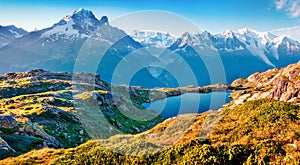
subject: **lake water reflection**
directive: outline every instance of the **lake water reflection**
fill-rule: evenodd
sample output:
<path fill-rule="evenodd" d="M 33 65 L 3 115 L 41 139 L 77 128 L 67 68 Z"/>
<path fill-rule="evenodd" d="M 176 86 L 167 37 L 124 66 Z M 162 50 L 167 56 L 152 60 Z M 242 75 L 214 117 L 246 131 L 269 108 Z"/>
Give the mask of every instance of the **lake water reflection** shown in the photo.
<path fill-rule="evenodd" d="M 143 103 L 142 105 L 148 109 L 150 110 L 154 110 L 161 115 L 165 119 L 176 116 L 180 114 L 195 113 L 199 113 L 204 112 L 209 110 L 213 110 L 217 109 L 221 107 L 226 103 L 227 103 L 233 99 L 229 98 L 231 92 L 213 92 L 209 93 L 205 93 L 201 94 L 195 93 L 187 93 L 179 96 L 175 96 L 156 101 L 149 103 Z"/>

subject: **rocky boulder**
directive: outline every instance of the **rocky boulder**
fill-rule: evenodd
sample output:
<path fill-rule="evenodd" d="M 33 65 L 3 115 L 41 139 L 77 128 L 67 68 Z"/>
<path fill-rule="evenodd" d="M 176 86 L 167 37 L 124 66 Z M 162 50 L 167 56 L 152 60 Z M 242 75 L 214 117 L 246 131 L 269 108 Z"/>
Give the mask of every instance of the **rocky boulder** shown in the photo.
<path fill-rule="evenodd" d="M 44 143 L 45 146 L 50 147 L 58 148 L 62 146 L 58 140 L 57 140 L 52 136 L 51 136 L 48 134 L 41 128 L 36 124 L 31 122 L 29 122 L 27 123 L 21 129 L 20 127 L 20 132 L 22 132 L 32 136 L 39 137 L 45 140 Z"/>
<path fill-rule="evenodd" d="M 17 127 L 18 126 L 18 122 L 15 120 L 13 116 L 9 116 L 5 115 L 4 116 L 0 116 L 0 130 L 1 128 L 8 129 L 12 129 Z"/>
<path fill-rule="evenodd" d="M 293 102 L 297 103 L 300 102 L 300 62 L 290 65 L 284 68 L 278 69 L 271 69 L 265 72 L 258 72 L 251 75 L 245 79 L 238 79 L 234 81 L 231 85 L 235 87 L 241 87 L 246 89 L 242 91 L 237 91 L 232 94 L 233 99 L 233 106 L 238 105 L 246 101 L 264 98 L 273 98 L 271 99 L 287 102 Z"/>
<path fill-rule="evenodd" d="M 10 147 L 6 141 L 4 141 L 0 136 L 0 150 L 4 150 L 10 152 L 8 151 L 17 152 L 12 148 Z"/>

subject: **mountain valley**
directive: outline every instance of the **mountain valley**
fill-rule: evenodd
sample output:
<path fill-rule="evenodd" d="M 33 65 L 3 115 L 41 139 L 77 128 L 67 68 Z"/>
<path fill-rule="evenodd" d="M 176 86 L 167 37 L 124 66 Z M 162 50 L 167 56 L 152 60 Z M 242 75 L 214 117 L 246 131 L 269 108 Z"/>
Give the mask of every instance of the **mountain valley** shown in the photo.
<path fill-rule="evenodd" d="M 12 73 L 2 76 L 2 90 L 10 89 L 7 84 L 22 85 L 27 83 L 21 78 L 36 79 L 46 87 L 47 81 L 58 81 L 59 86 L 52 85 L 51 91 L 27 95 L 4 96 L 1 102 L 3 110 L 1 116 L 5 124 L 1 124 L 1 137 L 2 153 L 15 155 L 24 145 L 37 146 L 30 149 L 38 149 L 16 157 L 11 157 L 0 161 L 0 164 L 104 164 L 108 162 L 114 164 L 126 163 L 131 164 L 142 163 L 140 164 L 159 163 L 176 164 L 189 163 L 212 164 L 298 164 L 300 159 L 300 133 L 299 106 L 296 98 L 288 96 L 297 89 L 297 78 L 300 67 L 299 62 L 282 69 L 275 69 L 260 73 L 256 73 L 247 78 L 234 81 L 230 89 L 234 90 L 232 96 L 233 100 L 217 111 L 209 111 L 199 114 L 185 114 L 162 121 L 159 117 L 155 119 L 156 126 L 150 124 L 147 130 L 142 130 L 138 123 L 132 121 L 131 126 L 122 124 L 122 113 L 118 114 L 115 110 L 111 109 L 115 115 L 111 116 L 113 121 L 110 126 L 105 126 L 105 122 L 99 123 L 102 127 L 96 127 L 104 132 L 112 132 L 121 130 L 130 134 L 116 135 L 110 134 L 110 138 L 101 138 L 99 134 L 93 133 L 92 125 L 84 127 L 90 120 L 81 120 L 86 123 L 78 123 L 78 118 L 82 117 L 81 110 L 67 106 L 74 102 L 70 99 L 68 80 L 71 76 L 67 73 L 52 73 L 39 70 L 21 73 Z M 73 97 L 88 100 L 88 104 L 94 103 L 90 99 L 96 98 L 101 111 L 106 114 L 104 110 L 106 106 L 117 105 L 122 98 L 116 93 L 112 93 L 117 99 L 107 99 L 105 90 L 111 88 L 108 84 L 96 78 L 96 86 L 88 86 L 84 81 L 75 88 L 78 95 Z M 140 87 L 134 87 L 130 90 L 137 95 L 136 99 L 130 99 L 137 103 L 143 102 L 140 98 L 146 98 Z M 169 92 L 168 96 L 177 95 L 177 88 L 171 89 L 155 89 L 157 99 L 161 99 L 162 91 Z M 262 93 L 259 98 L 257 93 L 272 91 L 274 95 L 264 98 Z M 16 144 L 9 141 L 17 137 L 21 136 L 24 140 Z M 272 85 L 273 81 L 288 81 L 287 85 Z M 66 148 L 81 144 L 77 147 L 68 149 L 52 149 L 55 147 L 60 148 L 63 146 L 53 146 L 64 144 Z M 123 93 L 121 96 L 126 96 L 122 91 L 128 87 L 120 86 L 115 91 Z M 96 118 L 101 122 L 94 111 L 91 124 L 96 123 Z M 85 74 L 80 78 L 88 82 L 90 78 L 89 74 Z M 83 90 L 97 89 L 91 93 L 87 92 L 79 93 Z M 145 113 L 142 109 L 135 111 L 131 108 L 136 116 L 138 111 Z M 191 92 L 195 92 L 193 87 L 186 87 L 187 92 L 191 88 Z M 11 83 L 17 76 L 19 82 Z M 103 130 L 115 126 L 112 131 Z M 94 140 L 90 140 L 89 135 L 94 135 Z M 90 114 L 92 109 L 83 111 Z M 11 106 L 20 107 L 12 110 Z M 137 128 L 144 132 L 137 133 Z M 225 85 L 219 89 L 226 89 Z M 49 126 L 55 124 L 54 129 Z M 83 107 L 92 107 L 93 105 L 85 106 Z M 215 87 L 207 89 L 218 89 Z M 41 106 L 39 102 L 44 102 Z M 143 122 L 143 127 L 147 123 Z M 20 101 L 24 102 L 22 106 Z M 118 128 L 120 124 L 124 125 Z"/>
<path fill-rule="evenodd" d="M 0 27 L 0 165 L 29 164 L 176 164 L 229 164 L 300 164 L 300 41 L 285 35 L 278 36 L 270 32 L 261 32 L 248 28 L 233 30 L 227 30 L 219 34 L 214 34 L 207 31 L 186 32 L 178 36 L 162 31 L 137 29 L 130 32 L 126 28 L 114 27 L 113 21 L 104 16 L 97 18 L 94 12 L 81 8 L 65 16 L 49 27 L 29 32 L 13 25 Z M 283 34 L 285 29 L 277 29 L 274 33 Z M 158 101 L 163 103 L 152 107 Z M 171 108 L 163 109 L 172 104 Z M 295 26 L 291 30 L 299 28 Z"/>

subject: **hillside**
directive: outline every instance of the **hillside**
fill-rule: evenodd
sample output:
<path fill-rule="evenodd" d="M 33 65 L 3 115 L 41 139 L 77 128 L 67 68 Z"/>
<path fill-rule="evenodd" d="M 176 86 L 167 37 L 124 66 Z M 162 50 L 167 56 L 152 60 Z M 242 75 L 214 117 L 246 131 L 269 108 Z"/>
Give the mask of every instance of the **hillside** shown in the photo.
<path fill-rule="evenodd" d="M 299 103 L 300 95 L 300 62 L 289 65 L 286 67 L 280 69 L 274 68 L 276 69 L 271 69 L 265 72 L 257 72 L 244 79 L 238 79 L 234 81 L 231 85 L 237 87 L 246 88 L 246 90 L 233 93 L 232 97 L 235 99 L 234 104 L 237 105 L 250 100 L 254 100 L 264 98 L 270 98 L 281 101 L 295 103 Z"/>
<path fill-rule="evenodd" d="M 138 103 L 147 97 L 143 96 L 149 90 L 138 87 L 134 88 L 130 88 L 126 86 L 117 86 L 118 90 L 114 90 L 114 94 L 109 91 L 115 87 L 112 87 L 100 79 L 99 75 L 95 75 L 83 73 L 74 74 L 66 72 L 56 73 L 49 72 L 42 70 L 33 70 L 28 72 L 8 73 L 0 76 L 0 158 L 16 155 L 27 152 L 33 149 L 38 149 L 46 147 L 57 148 L 65 148 L 74 147 L 94 137 L 105 138 L 115 134 L 124 133 L 137 133 L 148 129 L 163 121 L 162 118 L 152 111 L 145 110 L 143 107 L 133 105 L 130 101 Z M 142 120 L 135 120 L 142 114 L 152 118 L 146 121 Z M 132 92 L 131 95 L 123 95 L 115 91 L 129 92 L 129 88 Z M 131 109 L 127 113 L 123 113 L 122 107 L 126 107 Z M 93 128 L 103 132 L 94 133 Z M 71 79 L 75 77 L 80 79 L 77 80 Z M 90 82 L 94 79 L 94 83 Z M 158 91 L 157 93 L 163 93 Z"/>
<path fill-rule="evenodd" d="M 165 120 L 154 111 L 147 110 L 141 105 L 142 103 L 179 95 L 186 93 L 204 93 L 212 91 L 228 90 L 232 88 L 226 85 L 214 85 L 203 87 L 160 88 L 153 89 L 149 89 L 136 86 L 132 87 L 115 85 L 110 85 L 101 80 L 100 76 L 86 73 L 80 73 L 60 72 L 56 73 L 38 69 L 25 72 L 7 73 L 0 76 L 0 159 L 12 156 L 16 156 L 30 151 L 34 149 L 46 148 L 68 148 L 75 147 L 91 139 L 107 138 L 117 134 L 136 134 L 150 129 Z"/>
<path fill-rule="evenodd" d="M 117 127 L 124 120 L 118 116 L 113 120 L 118 131 L 122 128 L 124 132 L 130 133 L 112 136 L 106 139 L 90 140 L 76 147 L 67 149 L 54 149 L 50 146 L 41 146 L 39 150 L 34 150 L 22 155 L 1 160 L 0 164 L 124 164 L 296 164 L 300 164 L 300 107 L 297 100 L 297 95 L 293 94 L 291 98 L 286 96 L 293 92 L 297 92 L 298 71 L 300 63 L 280 69 L 275 69 L 260 73 L 256 73 L 246 79 L 236 80 L 232 85 L 237 87 L 231 89 L 241 89 L 233 92 L 232 96 L 234 100 L 228 104 L 226 108 L 215 111 L 210 111 L 200 114 L 191 114 L 181 115 L 164 121 L 153 128 L 134 135 L 131 131 L 141 128 L 141 122 L 133 123 L 128 127 Z M 146 93 L 157 92 L 151 100 L 162 98 L 163 92 L 170 96 L 178 94 L 177 89 L 160 89 L 152 90 L 139 87 L 130 87 L 132 92 L 129 100 L 133 100 L 137 104 L 149 100 Z M 106 105 L 116 105 L 120 99 L 110 99 L 103 103 L 103 95 L 107 94 L 107 90 L 110 86 L 100 80 L 95 85 L 99 88 L 95 98 Z M 21 132 L 9 129 L 5 134 L 12 137 L 2 140 L 2 145 L 9 144 L 5 147 L 12 152 L 15 146 L 9 143 L 9 139 L 19 135 L 7 133 L 11 132 Z M 83 138 L 87 134 L 95 138 L 100 136 L 92 129 L 86 129 L 86 132 L 74 134 Z M 84 101 L 93 98 L 93 93 L 84 92 L 75 96 Z M 122 96 L 127 86 L 117 86 L 114 95 Z M 185 92 L 199 92 L 199 88 L 183 88 Z M 58 133 L 52 134 L 43 126 L 46 133 L 55 138 Z M 136 110 L 131 117 L 139 117 Z M 80 85 L 77 89 L 88 88 L 84 85 Z M 15 112 L 7 107 L 5 112 Z M 8 103 L 15 105 L 16 99 Z M 80 124 L 71 127 L 82 128 Z M 56 76 L 63 73 L 50 73 Z M 73 136 L 64 140 L 73 140 Z M 89 123 L 97 123 L 96 119 Z M 31 73 L 16 73 L 19 75 Z M 41 75 L 46 72 L 36 72 Z M 12 75 L 8 74 L 3 77 L 9 77 Z M 42 140 L 48 142 L 50 138 Z M 68 88 L 66 84 L 63 88 Z M 23 118 L 19 117 L 15 121 Z M 161 121 L 158 117 L 157 121 Z"/>
<path fill-rule="evenodd" d="M 75 148 L 54 150 L 45 148 L 41 150 L 35 150 L 15 158 L 9 158 L 2 161 L 0 163 L 5 164 L 18 164 L 22 163 L 33 164 L 136 164 L 244 164 L 300 164 L 300 131 L 299 106 L 268 99 L 262 99 L 264 100 L 250 101 L 233 109 L 225 109 L 222 113 L 218 112 L 206 113 L 192 116 L 185 115 L 163 122 L 151 130 L 137 135 L 119 135 L 106 140 L 96 140 L 90 141 Z M 207 127 L 203 127 L 203 123 L 207 123 L 207 115 L 211 117 L 215 115 L 220 115 L 223 117 L 209 136 L 199 137 L 199 133 L 203 133 Z M 183 133 L 184 136 L 179 142 L 176 135 Z M 188 122 L 192 118 L 193 122 L 190 126 L 186 127 Z M 166 143 L 171 143 L 171 145 L 164 147 Z M 117 148 L 119 152 L 115 152 Z"/>

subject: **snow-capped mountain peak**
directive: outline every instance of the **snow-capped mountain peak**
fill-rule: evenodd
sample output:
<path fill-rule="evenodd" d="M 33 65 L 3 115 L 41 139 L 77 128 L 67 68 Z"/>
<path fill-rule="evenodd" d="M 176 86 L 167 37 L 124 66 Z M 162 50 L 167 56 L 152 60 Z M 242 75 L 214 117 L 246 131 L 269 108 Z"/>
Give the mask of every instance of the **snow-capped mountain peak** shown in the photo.
<path fill-rule="evenodd" d="M 238 40 L 246 46 L 246 49 L 250 51 L 253 55 L 258 57 L 262 59 L 265 63 L 273 67 L 274 65 L 268 58 L 266 53 L 272 54 L 274 58 L 279 59 L 278 50 L 280 43 L 278 43 L 278 36 L 268 32 L 259 32 L 255 30 L 247 28 L 242 28 L 244 29 L 239 29 L 234 32 Z"/>
<path fill-rule="evenodd" d="M 281 45 L 286 45 L 287 49 L 295 51 L 293 50 L 300 50 L 300 44 L 299 42 L 292 39 L 286 36 L 281 36 L 274 39 L 274 43 L 278 48 Z"/>
<path fill-rule="evenodd" d="M 80 8 L 76 9 L 73 13 L 74 14 L 76 14 L 80 12 L 88 12 L 88 11 L 82 8 Z"/>
<path fill-rule="evenodd" d="M 78 9 L 72 13 L 74 14 L 71 15 L 71 17 L 75 22 L 78 21 L 78 23 L 95 23 L 95 22 L 97 23 L 96 19 L 97 21 L 97 19 L 93 13 L 91 11 L 83 9 L 84 8 L 79 8 L 81 9 Z"/>
<path fill-rule="evenodd" d="M 184 47 L 184 46 L 192 44 L 192 39 L 193 41 L 192 36 L 189 32 L 186 32 L 182 35 L 180 45 L 179 43 L 178 47 Z"/>
<path fill-rule="evenodd" d="M 11 42 L 17 38 L 19 38 L 27 34 L 28 34 L 28 32 L 21 28 L 18 28 L 12 25 L 8 25 L 10 26 L 0 26 L 0 47 L 1 47 Z"/>
<path fill-rule="evenodd" d="M 259 32 L 253 29 L 247 28 L 243 28 L 241 29 L 237 29 L 236 32 L 240 34 L 259 34 Z"/>
<path fill-rule="evenodd" d="M 57 37 L 58 35 L 62 35 L 66 37 L 86 37 L 91 34 L 100 26 L 105 23 L 108 21 L 107 17 L 105 21 L 101 20 L 98 20 L 92 12 L 88 10 L 82 9 L 84 8 L 80 8 L 76 10 L 70 15 L 68 15 L 62 18 L 59 22 L 55 24 L 47 31 L 43 34 L 42 33 L 42 37 Z M 106 17 L 101 17 L 104 18 Z"/>
<path fill-rule="evenodd" d="M 28 32 L 21 28 L 17 28 L 17 27 L 13 25 L 9 25 L 9 26 L 4 27 L 12 34 L 17 38 L 22 37 L 24 35 L 28 34 Z"/>
<path fill-rule="evenodd" d="M 239 29 L 234 31 L 235 35 L 241 40 L 248 40 L 250 39 L 255 40 L 260 42 L 264 45 L 270 44 L 275 40 L 273 39 L 279 37 L 269 32 L 259 32 L 255 30 L 247 28 L 242 28 L 244 29 Z"/>
<path fill-rule="evenodd" d="M 272 33 L 268 32 L 262 32 L 263 35 L 264 33 L 264 37 L 269 38 L 267 39 L 274 40 L 277 36 L 278 38 L 278 36 Z"/>
<path fill-rule="evenodd" d="M 234 38 L 234 32 L 230 30 L 227 30 L 223 32 L 223 35 L 227 38 Z"/>
<path fill-rule="evenodd" d="M 209 48 L 223 52 L 248 51 L 254 56 L 260 59 L 273 68 L 276 65 L 271 61 L 278 60 L 280 55 L 279 50 L 282 45 L 284 45 L 287 52 L 294 51 L 298 51 L 300 48 L 300 43 L 291 39 L 287 37 L 280 37 L 273 34 L 269 32 L 259 32 L 255 30 L 247 28 L 242 29 L 232 30 L 226 30 L 221 34 L 213 35 L 207 32 L 204 32 L 200 34 L 191 34 L 187 32 L 185 33 L 179 38 L 176 41 L 171 47 L 172 50 L 183 49 L 188 46 L 195 46 Z"/>
<path fill-rule="evenodd" d="M 176 38 L 176 36 L 165 32 L 150 31 L 146 31 L 134 30 L 130 35 L 134 40 L 142 44 L 143 46 L 148 47 L 166 48 L 168 47 L 175 42 Z"/>
<path fill-rule="evenodd" d="M 83 9 L 84 8 L 80 8 L 76 10 L 70 15 L 68 15 L 62 18 L 58 24 L 64 24 L 64 22 L 72 21 L 72 20 L 78 24 L 86 23 L 90 23 L 90 25 L 93 21 L 94 23 L 98 20 L 97 19 L 91 11 Z"/>
<path fill-rule="evenodd" d="M 17 27 L 13 25 L 8 25 L 10 26 L 0 26 L 0 29 L 3 34 L 5 30 L 6 33 L 11 33 L 9 34 L 16 38 L 18 38 L 24 35 L 28 34 L 28 32 L 21 28 L 17 28 Z"/>

